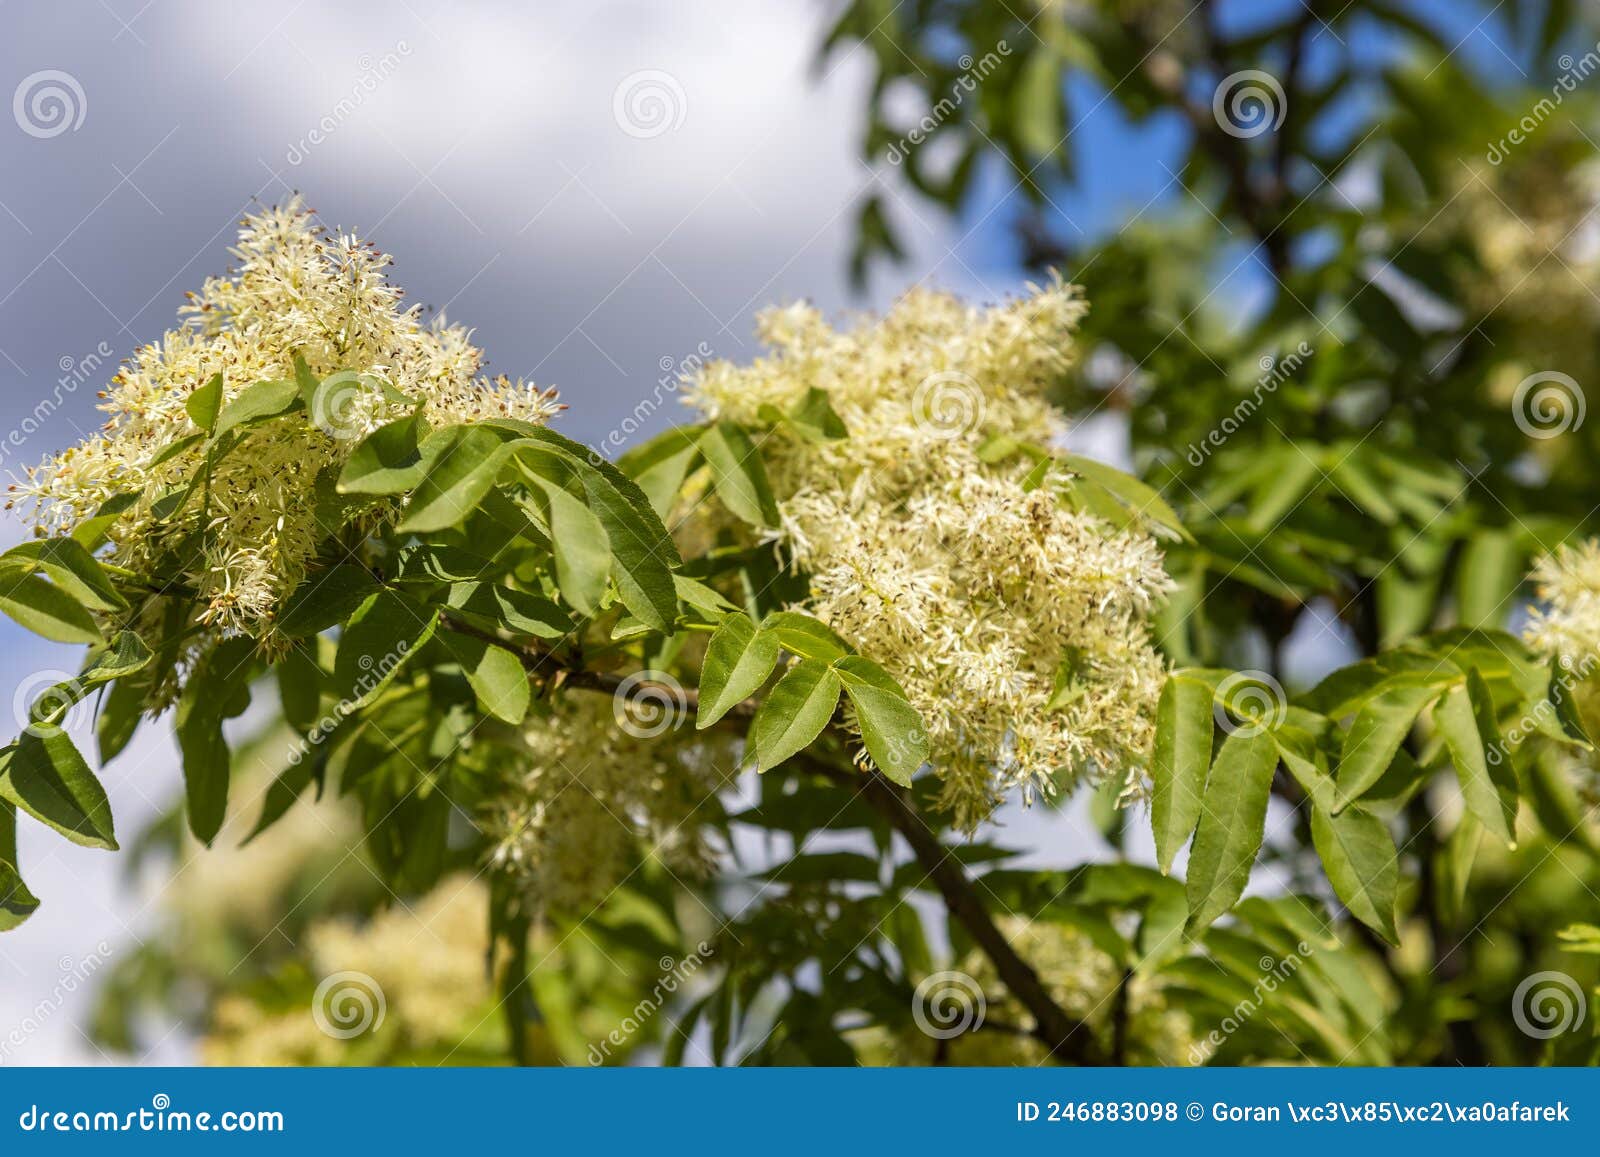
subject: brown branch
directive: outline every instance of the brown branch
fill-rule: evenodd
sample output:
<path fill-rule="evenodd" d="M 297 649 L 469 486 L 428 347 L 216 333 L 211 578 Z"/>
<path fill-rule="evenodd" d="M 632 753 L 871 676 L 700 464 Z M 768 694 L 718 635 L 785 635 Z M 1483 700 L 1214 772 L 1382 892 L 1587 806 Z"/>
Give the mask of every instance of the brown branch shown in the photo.
<path fill-rule="evenodd" d="M 1063 1010 L 1044 986 L 1036 971 L 1018 954 L 995 923 L 971 878 L 917 811 L 905 792 L 875 771 L 865 773 L 838 768 L 818 758 L 804 755 L 797 757 L 807 769 L 854 790 L 898 831 L 934 884 L 950 912 L 991 960 L 1002 982 L 1030 1013 L 1035 1023 L 1028 1033 L 1061 1061 L 1082 1064 L 1104 1064 L 1107 1060 L 1092 1029 Z M 506 639 L 446 615 L 440 619 L 445 628 L 515 650 L 532 677 L 549 687 L 559 686 L 614 694 L 646 695 L 655 684 L 636 682 L 624 689 L 624 677 L 573 667 L 551 650 Z M 691 715 L 699 710 L 698 690 L 676 687 L 669 689 Z M 755 700 L 747 700 L 731 709 L 723 720 L 742 720 L 754 716 Z"/>
<path fill-rule="evenodd" d="M 1044 986 L 1035 970 L 1018 954 L 994 922 L 973 881 L 912 805 L 905 792 L 876 772 L 861 774 L 842 771 L 817 760 L 805 759 L 807 767 L 836 781 L 850 785 L 901 834 L 941 895 L 948 909 L 993 963 L 1002 982 L 1035 1019 L 1030 1033 L 1058 1060 L 1081 1064 L 1103 1064 L 1107 1061 L 1091 1028 L 1064 1011 Z"/>
<path fill-rule="evenodd" d="M 1228 198 L 1265 251 L 1269 266 L 1280 280 L 1287 274 L 1289 263 L 1288 240 L 1274 222 L 1274 204 L 1281 199 L 1277 188 L 1261 189 L 1252 175 L 1247 142 L 1222 130 L 1211 107 L 1195 100 L 1189 93 L 1188 76 L 1172 56 L 1151 49 L 1144 55 L 1143 72 L 1146 80 L 1186 116 L 1198 144 L 1225 173 Z M 1209 62 L 1218 73 L 1225 76 L 1230 70 L 1216 26 L 1211 0 L 1202 0 L 1201 28 Z M 1132 38 L 1143 41 L 1138 27 L 1124 20 L 1124 32 Z"/>
<path fill-rule="evenodd" d="M 1308 37 L 1314 23 L 1321 23 L 1320 0 L 1304 0 L 1303 10 L 1289 35 L 1289 46 L 1283 81 L 1286 100 L 1285 117 L 1274 142 L 1273 166 L 1275 183 L 1274 200 L 1282 199 L 1287 188 L 1288 165 L 1292 155 L 1292 148 L 1301 127 L 1300 102 L 1293 97 L 1300 78 Z"/>

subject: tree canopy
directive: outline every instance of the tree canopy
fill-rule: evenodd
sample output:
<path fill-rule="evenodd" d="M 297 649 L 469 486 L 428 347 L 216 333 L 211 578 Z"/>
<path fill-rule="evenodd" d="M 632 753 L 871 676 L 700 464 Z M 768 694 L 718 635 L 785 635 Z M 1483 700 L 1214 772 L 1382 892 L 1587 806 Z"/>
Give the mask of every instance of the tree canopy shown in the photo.
<path fill-rule="evenodd" d="M 0 609 L 44 637 L 89 647 L 81 674 L 38 698 L 28 727 L 0 756 L 0 926 L 20 925 L 36 906 L 13 828 L 23 815 L 86 847 L 118 847 L 105 789 L 61 724 L 92 701 L 102 762 L 170 710 L 184 763 L 183 806 L 140 844 L 173 848 L 187 883 L 170 938 L 116 971 L 96 1031 L 126 1045 L 150 1003 L 196 1018 L 215 1059 L 336 1063 L 430 1061 L 804 1063 L 1594 1063 L 1595 1035 L 1528 987 L 1552 975 L 1569 1008 L 1595 986 L 1600 896 L 1600 548 L 1593 543 L 1595 432 L 1583 419 L 1597 343 L 1594 33 L 1558 0 L 1485 13 L 1516 82 L 1465 65 L 1452 38 L 1399 0 L 1293 4 L 1247 25 L 1210 5 L 858 0 L 844 8 L 822 51 L 864 45 L 877 67 L 863 150 L 885 178 L 860 208 L 858 274 L 888 273 L 905 212 L 1004 210 L 1035 283 L 1010 300 L 981 306 L 915 287 L 879 316 L 838 325 L 804 304 L 764 312 L 754 361 L 695 365 L 679 386 L 692 418 L 611 459 L 564 436 L 555 392 L 480 374 L 470 335 L 403 307 L 375 248 L 323 232 L 297 201 L 245 221 L 230 274 L 209 280 L 165 340 L 141 349 L 107 389 L 105 431 L 42 464 L 17 491 L 40 536 L 0 557 Z M 1055 202 L 1080 179 L 1074 129 L 1108 101 L 1130 122 L 1184 126 L 1170 199 L 1100 239 L 1081 236 Z M 1032 849 L 1009 842 L 997 809 L 1062 806 L 1086 798 L 1105 847 Z M 1067 449 L 1071 429 L 1108 414 L 1127 432 L 1131 472 Z M 350 973 L 364 985 L 351 1006 L 332 983 Z"/>

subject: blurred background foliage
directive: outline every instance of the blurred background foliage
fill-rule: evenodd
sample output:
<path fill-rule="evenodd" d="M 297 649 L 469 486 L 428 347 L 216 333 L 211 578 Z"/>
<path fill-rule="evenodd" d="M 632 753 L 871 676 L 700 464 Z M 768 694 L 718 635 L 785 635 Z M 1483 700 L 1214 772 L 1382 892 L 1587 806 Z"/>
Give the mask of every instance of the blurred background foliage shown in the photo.
<path fill-rule="evenodd" d="M 1600 29 L 1591 10 L 1562 0 L 1448 5 L 1397 0 L 857 0 L 841 8 L 819 56 L 860 43 L 877 62 L 862 151 L 883 178 L 859 207 L 858 277 L 894 279 L 901 229 L 922 214 L 1012 221 L 1016 262 L 1081 283 L 1090 303 L 1078 366 L 1057 400 L 1079 422 L 1125 438 L 1128 463 L 1178 510 L 1195 539 L 1167 551 L 1179 588 L 1164 615 L 1162 647 L 1173 664 L 1260 670 L 1300 693 L 1331 669 L 1433 629 L 1516 627 L 1531 594 L 1523 579 L 1536 555 L 1594 529 L 1598 424 L 1584 421 L 1584 390 L 1600 378 L 1600 148 Z M 255 845 L 194 860 L 176 818 L 147 835 L 188 874 L 161 945 L 122 963 L 104 993 L 95 1035 L 124 1048 L 173 1015 L 199 1028 L 208 1059 L 250 1063 L 479 1063 L 596 1063 L 595 1045 L 631 1016 L 635 1026 L 601 1063 L 1037 1063 L 1042 1057 L 1005 989 L 935 903 L 937 884 L 897 849 L 885 820 L 829 781 L 785 768 L 764 778 L 715 825 L 749 868 L 772 878 L 727 876 L 693 889 L 648 863 L 592 917 L 568 913 L 523 930 L 527 950 L 509 959 L 480 930 L 448 942 L 414 929 L 344 849 L 357 822 L 332 808 L 300 809 Z M 1049 869 L 1020 867 L 998 831 L 948 843 L 998 909 L 1036 914 L 1007 927 L 1058 1002 L 1092 1029 L 1094 1057 L 1112 1063 L 1593 1063 L 1592 1023 L 1548 1042 L 1521 1033 L 1506 1013 L 1521 980 L 1547 968 L 1596 984 L 1594 943 L 1568 925 L 1600 921 L 1600 841 L 1594 773 L 1578 764 L 1539 781 L 1556 785 L 1523 814 L 1516 848 L 1490 847 L 1449 795 L 1424 789 L 1399 802 L 1389 820 L 1402 856 L 1397 947 L 1330 911 L 1303 812 L 1282 804 L 1263 856 L 1265 886 L 1195 944 L 1165 934 L 1186 917 L 1181 885 L 1146 866 L 1143 809 L 1091 808 L 1109 843 L 1133 860 Z M 1098 165 L 1119 163 L 1073 140 L 1085 117 L 1109 104 L 1130 127 L 1158 126 L 1180 142 L 1165 191 L 1104 235 L 1086 236 L 1059 207 Z M 319 937 L 357 937 L 391 1000 L 385 1026 L 350 1046 L 275 1017 L 313 999 Z M 916 1023 L 917 986 L 953 968 L 983 987 L 983 1027 L 948 1039 Z M 417 890 L 417 907 L 488 910 L 468 877 L 473 835 L 459 832 L 460 856 Z M 659 982 L 706 942 L 706 966 L 663 1001 Z"/>

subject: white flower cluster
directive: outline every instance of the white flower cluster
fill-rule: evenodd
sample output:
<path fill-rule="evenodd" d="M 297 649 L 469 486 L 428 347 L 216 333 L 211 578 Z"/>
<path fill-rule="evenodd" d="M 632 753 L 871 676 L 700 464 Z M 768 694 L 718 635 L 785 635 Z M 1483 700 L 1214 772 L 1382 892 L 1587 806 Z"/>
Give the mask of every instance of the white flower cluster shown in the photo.
<path fill-rule="evenodd" d="M 550 716 L 530 718 L 520 747 L 508 750 L 500 775 L 504 782 L 480 826 L 495 844 L 494 867 L 517 883 L 532 908 L 584 917 L 630 875 L 642 856 L 657 858 L 679 875 L 702 876 L 714 866 L 713 852 L 704 841 L 705 806 L 731 777 L 736 762 L 721 738 L 696 734 L 689 726 L 652 738 L 637 738 L 618 727 L 611 699 L 577 692 L 554 701 Z"/>
<path fill-rule="evenodd" d="M 348 976 L 357 978 L 352 992 L 368 1004 L 341 1010 L 328 1004 L 339 999 L 337 989 L 321 998 L 323 1018 L 355 1013 L 361 1019 L 343 1032 L 329 1033 L 303 1004 L 282 1012 L 249 993 L 228 993 L 217 1002 L 199 1052 L 207 1065 L 328 1065 L 348 1062 L 351 1050 L 364 1050 L 368 1060 L 425 1049 L 454 1049 L 487 1024 L 495 1023 L 495 992 L 489 940 L 489 894 L 482 882 L 454 875 L 410 905 L 398 904 L 360 925 L 337 920 L 319 921 L 307 931 L 304 966 L 313 978 Z M 375 1004 L 382 997 L 382 1017 Z"/>
<path fill-rule="evenodd" d="M 1600 658 L 1600 540 L 1591 539 L 1574 546 L 1563 545 L 1537 562 L 1532 575 L 1540 605 L 1533 610 L 1524 632 L 1526 640 L 1537 649 L 1586 669 Z"/>
<path fill-rule="evenodd" d="M 943 803 L 968 827 L 985 817 L 1008 788 L 1049 792 L 1083 778 L 1119 777 L 1136 788 L 1165 668 L 1147 632 L 1147 617 L 1170 584 L 1156 542 L 1143 532 L 1120 531 L 1060 500 L 1071 478 L 1059 469 L 1028 482 L 1032 461 L 1021 455 L 996 463 L 988 450 L 1004 439 L 1045 446 L 1058 442 L 1064 426 L 1045 396 L 1072 361 L 1074 329 L 1085 308 L 1075 287 L 1056 283 L 1026 298 L 989 309 L 975 309 L 948 295 L 918 291 L 904 297 L 883 318 L 840 333 L 806 305 L 769 312 L 761 319 L 761 336 L 773 352 L 748 366 L 710 363 L 692 380 L 688 399 L 704 416 L 761 427 L 823 390 L 849 435 L 824 441 L 781 421 L 762 437 L 760 450 L 780 503 L 781 540 L 812 585 L 806 608 L 895 675 L 923 715 L 944 785 Z"/>
<path fill-rule="evenodd" d="M 542 422 L 559 408 L 553 394 L 501 379 L 492 383 L 476 379 L 483 357 L 461 326 L 423 323 L 419 307 L 401 308 L 401 291 L 385 277 L 390 258 L 354 236 L 326 236 L 298 199 L 243 221 L 232 275 L 209 279 L 184 309 L 185 323 L 136 353 L 112 380 L 101 408 L 111 416 L 101 433 L 37 466 L 15 490 L 36 504 L 35 523 L 42 534 L 68 533 L 113 498 L 131 494 L 133 502 L 111 530 L 112 561 L 166 586 L 192 586 L 203 604 L 202 619 L 222 632 L 265 635 L 281 599 L 299 583 L 328 531 L 318 518 L 318 500 L 362 435 L 421 406 L 430 425 L 440 426 L 500 416 Z M 206 487 L 171 514 L 164 507 L 202 471 L 207 451 L 185 403 L 217 373 L 223 374 L 225 402 L 260 381 L 294 379 L 296 353 L 319 378 L 346 369 L 364 377 L 327 412 L 269 424 L 248 434 L 248 445 L 219 459 Z"/>

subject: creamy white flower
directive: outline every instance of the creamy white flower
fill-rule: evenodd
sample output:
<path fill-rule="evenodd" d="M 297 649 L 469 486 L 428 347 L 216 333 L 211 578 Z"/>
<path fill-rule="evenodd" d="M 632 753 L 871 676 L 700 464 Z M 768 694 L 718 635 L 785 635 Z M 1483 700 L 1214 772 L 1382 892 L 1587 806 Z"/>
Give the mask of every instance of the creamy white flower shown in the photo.
<path fill-rule="evenodd" d="M 34 523 L 42 534 L 68 533 L 115 496 L 132 495 L 134 502 L 111 529 L 112 562 L 152 579 L 161 587 L 191 588 L 198 594 L 202 621 L 219 633 L 268 634 L 275 609 L 302 578 L 329 530 L 318 519 L 318 499 L 363 434 L 410 412 L 418 401 L 434 426 L 502 416 L 542 422 L 559 408 L 552 393 L 505 380 L 478 380 L 482 357 L 466 330 L 443 322 L 423 323 L 419 307 L 401 307 L 401 291 L 386 280 L 390 258 L 353 236 L 324 234 L 298 199 L 243 221 L 232 275 L 210 278 L 182 311 L 186 323 L 139 350 L 112 380 L 101 408 L 110 416 L 102 433 L 36 466 L 15 490 L 34 504 Z M 201 432 L 185 408 L 193 392 L 221 372 L 228 401 L 256 382 L 293 378 L 296 353 L 319 378 L 344 369 L 366 375 L 334 408 L 257 428 L 244 446 L 219 460 L 207 485 L 167 518 L 158 504 L 200 474 L 207 449 L 202 445 L 180 446 Z"/>
<path fill-rule="evenodd" d="M 1563 545 L 1552 554 L 1539 559 L 1532 574 L 1541 605 L 1533 610 L 1524 633 L 1529 643 L 1543 652 L 1586 667 L 1600 658 L 1600 540 L 1590 539 L 1575 546 Z"/>
<path fill-rule="evenodd" d="M 228 993 L 217 1002 L 199 1049 L 207 1065 L 338 1065 L 375 1039 L 397 1051 L 455 1046 L 494 1019 L 495 1003 L 494 972 L 502 962 L 490 955 L 488 889 L 478 880 L 452 875 L 422 898 L 378 913 L 364 923 L 328 919 L 311 925 L 306 936 L 304 965 L 313 978 L 349 976 L 351 991 L 369 1002 L 366 1007 L 332 1008 L 338 992 L 323 997 L 322 1016 L 359 1014 L 362 1031 L 346 1039 L 327 1032 L 304 1004 L 283 1011 L 246 993 Z M 382 1020 L 375 1011 L 381 993 Z"/>
<path fill-rule="evenodd" d="M 1145 533 L 1117 530 L 1058 499 L 1069 477 L 1058 471 L 1030 490 L 1027 458 L 992 463 L 980 450 L 1000 437 L 1044 446 L 1058 441 L 1064 422 L 1045 396 L 1072 362 L 1074 329 L 1085 308 L 1075 288 L 1056 283 L 1021 300 L 988 309 L 970 308 L 949 295 L 918 291 L 902 298 L 884 318 L 838 332 L 804 304 L 767 312 L 760 333 L 773 352 L 748 366 L 710 363 L 691 381 L 687 399 L 703 416 L 763 427 L 815 389 L 825 391 L 850 435 L 820 443 L 779 422 L 761 439 L 761 451 L 781 506 L 780 540 L 812 584 L 805 607 L 899 679 L 927 722 L 946 804 L 969 827 L 984 817 L 1008 788 L 1049 792 L 1082 778 L 1118 776 L 1136 791 L 1164 669 L 1148 635 L 1146 618 L 1169 585 L 1156 543 Z M 741 530 L 712 503 L 702 505 L 700 533 Z"/>
<path fill-rule="evenodd" d="M 703 876 L 714 867 L 713 853 L 705 841 L 706 807 L 731 778 L 737 763 L 724 738 L 695 732 L 690 722 L 652 738 L 638 738 L 619 728 L 611 699 L 580 692 L 558 699 L 549 715 L 530 718 L 524 730 L 524 745 L 499 760 L 500 787 L 480 826 L 495 844 L 493 867 L 516 882 L 532 908 L 583 917 L 629 875 L 642 855 L 659 859 L 679 875 Z"/>

